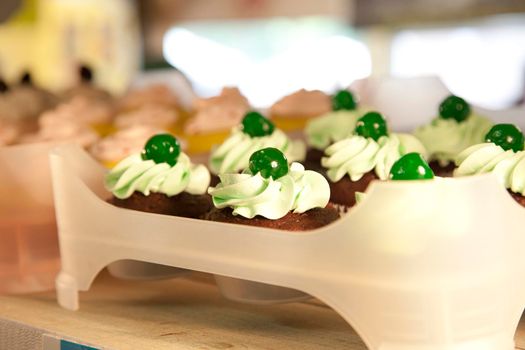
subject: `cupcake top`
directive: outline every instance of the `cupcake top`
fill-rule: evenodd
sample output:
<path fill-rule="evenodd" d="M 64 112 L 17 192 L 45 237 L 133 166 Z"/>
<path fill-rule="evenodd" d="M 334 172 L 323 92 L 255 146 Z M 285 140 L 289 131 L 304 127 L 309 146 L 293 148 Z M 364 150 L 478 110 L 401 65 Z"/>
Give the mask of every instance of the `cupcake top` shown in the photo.
<path fill-rule="evenodd" d="M 272 122 L 265 118 L 257 112 L 250 112 L 245 115 L 242 121 L 241 125 L 234 127 L 229 137 L 220 145 L 212 150 L 210 157 L 209 167 L 212 173 L 216 174 L 229 173 L 236 173 L 248 167 L 250 155 L 254 152 L 263 148 L 270 147 L 276 148 L 283 152 L 290 162 L 304 160 L 306 153 L 306 149 L 305 145 L 302 141 L 289 139 L 285 133 L 275 127 Z"/>
<path fill-rule="evenodd" d="M 72 142 L 86 149 L 96 142 L 99 138 L 98 134 L 93 129 L 88 126 L 77 123 L 70 120 L 64 120 L 63 122 L 54 124 L 46 124 L 42 125 L 37 133 L 25 135 L 21 139 L 22 143 L 53 142 Z"/>
<path fill-rule="evenodd" d="M 426 157 L 427 152 L 419 140 L 412 135 L 406 134 L 389 133 L 383 116 L 376 112 L 369 112 L 359 119 L 356 124 L 355 135 L 348 137 L 329 146 L 325 151 L 326 156 L 322 158 L 321 163 L 323 167 L 327 168 L 327 176 L 333 182 L 339 181 L 347 174 L 352 181 L 358 181 L 364 175 L 373 170 L 379 179 L 384 180 L 388 179 L 392 165 L 405 154 L 413 152 L 419 153 Z"/>
<path fill-rule="evenodd" d="M 270 115 L 273 117 L 287 117 L 291 118 L 314 117 L 330 112 L 332 109 L 332 102 L 329 96 L 322 92 L 323 91 L 315 90 L 310 91 L 302 89 L 282 98 L 273 105 L 270 109 Z"/>
<path fill-rule="evenodd" d="M 519 128 L 510 124 L 497 124 L 490 129 L 485 138 L 485 142 L 470 147 L 459 153 L 455 161 L 457 167 L 454 172 L 454 176 L 463 176 L 486 173 L 494 173 L 500 181 L 505 187 L 515 193 L 525 195 L 525 163 L 524 136 Z"/>
<path fill-rule="evenodd" d="M 90 101 L 102 103 L 112 103 L 113 98 L 109 92 L 96 86 L 94 83 L 94 75 L 92 69 L 85 65 L 79 66 L 78 75 L 78 84 L 75 86 L 65 91 L 62 96 L 63 100 L 67 102 L 68 101 L 76 97 L 81 97 L 86 99 Z"/>
<path fill-rule="evenodd" d="M 454 160 L 458 153 L 470 146 L 484 141 L 483 140 L 485 135 L 493 125 L 491 121 L 472 112 L 470 106 L 462 99 L 453 95 L 446 98 L 441 104 L 439 110 L 439 116 L 432 120 L 430 124 L 419 127 L 414 131 L 414 135 L 422 142 L 428 151 L 431 159 L 436 160 L 444 167 Z"/>
<path fill-rule="evenodd" d="M 143 88 L 132 90 L 125 95 L 118 103 L 119 107 L 124 110 L 131 110 L 140 108 L 144 105 L 160 105 L 169 108 L 175 109 L 179 107 L 180 103 L 178 98 L 169 87 L 163 84 L 153 84 Z"/>
<path fill-rule="evenodd" d="M 18 136 L 19 136 L 19 132 L 17 128 L 11 123 L 9 123 L 0 119 L 0 146 L 10 145 L 10 144 L 14 143 Z"/>
<path fill-rule="evenodd" d="M 146 141 L 154 135 L 165 133 L 163 129 L 145 125 L 134 125 L 120 130 L 96 142 L 90 149 L 90 153 L 98 160 L 108 162 L 121 160 L 132 154 L 141 152 Z"/>
<path fill-rule="evenodd" d="M 122 129 L 130 127 L 143 125 L 153 127 L 166 129 L 175 124 L 178 118 L 178 112 L 165 106 L 157 104 L 145 104 L 138 108 L 118 115 L 115 119 L 114 124 L 118 129 Z"/>
<path fill-rule="evenodd" d="M 192 164 L 188 156 L 181 152 L 178 142 L 171 134 L 158 134 L 148 140 L 142 152 L 133 154 L 119 162 L 107 175 L 105 181 L 106 188 L 113 193 L 116 198 L 123 199 L 130 197 L 136 191 L 147 196 L 151 193 L 161 193 L 171 197 L 183 192 L 196 195 L 205 194 L 210 182 L 210 174 L 205 166 Z"/>
<path fill-rule="evenodd" d="M 317 149 L 322 150 L 332 143 L 343 139 L 351 135 L 355 128 L 358 118 L 364 114 L 364 111 L 360 110 L 352 93 L 346 90 L 341 90 L 332 97 L 332 111 L 325 114 L 308 122 L 305 128 L 306 139 L 309 146 Z"/>
<path fill-rule="evenodd" d="M 291 211 L 295 213 L 303 213 L 314 208 L 324 208 L 328 203 L 330 195 L 330 189 L 327 181 L 321 174 L 307 170 L 299 163 L 288 165 L 288 161 L 282 152 L 274 148 L 266 148 L 255 152 L 250 157 L 249 166 L 240 174 L 223 174 L 219 175 L 221 181 L 215 188 L 211 188 L 207 191 L 212 197 L 214 205 L 219 209 L 229 207 L 233 209 L 233 215 L 239 215 L 251 219 L 257 215 L 274 220 L 282 218 Z"/>
<path fill-rule="evenodd" d="M 41 115 L 39 119 L 40 127 L 46 128 L 47 127 L 59 126 L 63 123 L 74 123 L 84 125 L 94 125 L 108 123 L 112 121 L 112 108 L 107 104 L 93 101 L 81 96 L 77 96 L 70 101 L 61 104 L 54 109 L 46 112 Z"/>
<path fill-rule="evenodd" d="M 197 113 L 185 124 L 185 132 L 192 134 L 221 131 L 228 130 L 240 123 L 243 117 L 250 108 L 249 102 L 240 92 L 237 88 L 225 87 L 222 90 L 220 95 L 206 99 L 196 99 L 193 106 Z"/>

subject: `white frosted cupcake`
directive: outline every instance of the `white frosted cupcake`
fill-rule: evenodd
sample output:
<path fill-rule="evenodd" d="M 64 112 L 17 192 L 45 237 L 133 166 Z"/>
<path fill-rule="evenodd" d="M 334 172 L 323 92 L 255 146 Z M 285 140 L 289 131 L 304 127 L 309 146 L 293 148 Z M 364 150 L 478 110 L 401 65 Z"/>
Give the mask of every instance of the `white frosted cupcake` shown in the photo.
<path fill-rule="evenodd" d="M 430 165 L 436 175 L 441 176 L 451 176 L 454 168 L 454 160 L 459 153 L 470 146 L 483 142 L 485 136 L 493 124 L 489 119 L 478 115 L 471 111 L 469 104 L 464 100 L 456 96 L 451 95 L 444 100 L 440 105 L 439 110 L 439 116 L 433 119 L 429 124 L 418 127 L 413 133 L 423 144 L 429 153 Z"/>
<path fill-rule="evenodd" d="M 228 138 L 220 145 L 213 149 L 210 156 L 209 167 L 211 172 L 216 175 L 226 173 L 237 173 L 248 167 L 250 155 L 254 152 L 263 148 L 272 147 L 277 149 L 284 153 L 287 159 L 291 162 L 304 160 L 306 153 L 306 146 L 302 141 L 290 139 L 284 132 L 276 128 L 273 123 L 257 112 L 248 112 L 242 120 L 241 124 L 233 128 Z"/>

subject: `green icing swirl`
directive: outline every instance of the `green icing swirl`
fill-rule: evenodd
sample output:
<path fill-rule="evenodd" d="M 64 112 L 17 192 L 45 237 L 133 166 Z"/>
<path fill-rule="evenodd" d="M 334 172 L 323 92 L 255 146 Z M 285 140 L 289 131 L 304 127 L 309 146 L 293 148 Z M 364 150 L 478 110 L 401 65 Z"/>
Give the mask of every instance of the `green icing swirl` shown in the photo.
<path fill-rule="evenodd" d="M 461 152 L 456 158 L 455 162 L 458 167 L 454 170 L 454 176 L 463 176 L 487 173 L 494 173 L 502 184 L 513 192 L 525 195 L 525 151 L 513 152 L 511 149 L 506 151 L 499 146 L 493 143 L 482 143 L 470 147 Z"/>
<path fill-rule="evenodd" d="M 311 147 L 322 150 L 334 142 L 339 141 L 353 134 L 357 121 L 365 112 L 361 110 L 341 110 L 327 113 L 308 122 L 305 128 L 305 133 L 307 142 Z"/>
<path fill-rule="evenodd" d="M 306 146 L 301 140 L 290 140 L 286 134 L 277 128 L 271 135 L 259 137 L 252 137 L 242 132 L 240 128 L 236 127 L 228 138 L 219 146 L 212 151 L 210 158 L 209 167 L 212 173 L 217 174 L 232 173 L 236 173 L 248 167 L 251 154 L 258 150 L 269 147 L 273 147 L 278 149 L 284 153 L 289 162 L 305 160 Z"/>
<path fill-rule="evenodd" d="M 355 135 L 337 142 L 330 146 L 325 151 L 326 157 L 322 158 L 321 163 L 323 167 L 328 168 L 327 173 L 328 178 L 333 182 L 340 181 L 347 173 L 352 181 L 358 181 L 365 174 L 374 170 L 379 179 L 384 180 L 388 179 L 390 170 L 393 164 L 403 155 L 412 152 L 416 152 L 421 154 L 425 159 L 427 154 L 426 150 L 419 140 L 413 136 L 408 134 L 396 134 L 394 133 L 387 136 L 382 136 L 377 142 L 370 138 Z"/>
<path fill-rule="evenodd" d="M 431 160 L 436 160 L 443 166 L 448 165 L 462 151 L 470 146 L 483 142 L 486 134 L 494 124 L 488 119 L 472 113 L 465 121 L 459 123 L 454 119 L 435 118 L 430 124 L 418 127 L 413 133 L 423 144 L 428 151 Z"/>
<path fill-rule="evenodd" d="M 162 193 L 170 197 L 178 194 L 184 191 L 191 194 L 205 194 L 211 180 L 209 172 L 205 166 L 192 164 L 187 154 L 181 153 L 178 158 L 177 162 L 173 167 L 166 163 L 161 163 L 157 164 L 152 160 L 143 160 L 140 154 L 134 154 L 124 159 L 115 166 L 107 175 L 105 181 L 105 185 L 108 190 L 112 192 L 114 196 L 120 199 L 124 199 L 129 197 L 136 191 L 137 191 L 147 196 L 151 193 Z"/>
<path fill-rule="evenodd" d="M 271 178 L 265 179 L 259 173 L 252 175 L 249 171 L 241 174 L 232 173 L 219 175 L 221 182 L 214 188 L 209 188 L 208 192 L 212 197 L 215 207 L 219 208 L 232 207 L 234 215 L 239 215 L 250 219 L 258 215 L 275 220 L 284 217 L 288 212 L 301 213 L 313 208 L 323 208 L 327 205 L 330 195 L 330 190 L 327 180 L 319 173 L 307 170 L 299 163 L 292 163 L 288 174 L 275 180 Z"/>

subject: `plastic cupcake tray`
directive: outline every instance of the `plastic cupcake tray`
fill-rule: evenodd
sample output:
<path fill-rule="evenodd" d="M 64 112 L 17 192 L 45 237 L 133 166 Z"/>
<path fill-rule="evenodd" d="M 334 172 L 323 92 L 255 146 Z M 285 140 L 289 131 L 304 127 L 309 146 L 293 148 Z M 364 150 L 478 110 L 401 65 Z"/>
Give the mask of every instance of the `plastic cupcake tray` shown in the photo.
<path fill-rule="evenodd" d="M 0 147 L 0 292 L 7 293 L 22 293 L 53 289 L 55 277 L 59 270 L 60 265 L 57 234 L 48 157 L 48 151 L 57 144 L 40 144 L 36 145 L 28 145 Z"/>
<path fill-rule="evenodd" d="M 104 170 L 83 151 L 75 146 L 60 146 L 50 154 L 62 260 L 62 269 L 56 281 L 58 303 L 72 311 L 79 307 L 78 292 L 88 290 L 99 271 L 115 262 L 153 263 L 165 269 L 169 267 L 207 272 L 225 278 L 220 283 L 232 297 L 263 300 L 265 295 L 279 300 L 289 292 L 292 299 L 311 295 L 323 301 L 341 315 L 359 334 L 371 350 L 514 350 L 513 336 L 525 305 L 525 259 L 522 252 L 525 242 L 522 228 L 525 223 L 525 210 L 514 201 L 492 175 L 455 179 L 438 179 L 434 181 L 376 182 L 371 184 L 363 201 L 342 218 L 326 227 L 312 231 L 296 233 L 138 212 L 115 207 L 104 201 L 109 195 L 102 186 Z"/>

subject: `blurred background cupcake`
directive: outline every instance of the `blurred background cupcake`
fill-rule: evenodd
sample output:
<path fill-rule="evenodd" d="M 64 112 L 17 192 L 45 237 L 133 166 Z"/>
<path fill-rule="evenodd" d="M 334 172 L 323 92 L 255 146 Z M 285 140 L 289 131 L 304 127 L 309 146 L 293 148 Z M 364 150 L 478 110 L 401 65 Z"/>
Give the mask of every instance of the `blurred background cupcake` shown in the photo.
<path fill-rule="evenodd" d="M 237 126 L 245 115 L 250 109 L 250 105 L 248 101 L 240 92 L 238 88 L 232 87 L 224 87 L 219 95 L 204 99 L 200 98 L 195 99 L 193 105 L 194 110 L 193 115 L 189 118 L 184 127 L 184 133 L 188 141 L 190 153 L 200 153 L 210 151 L 211 147 L 224 141 L 233 127 Z"/>

